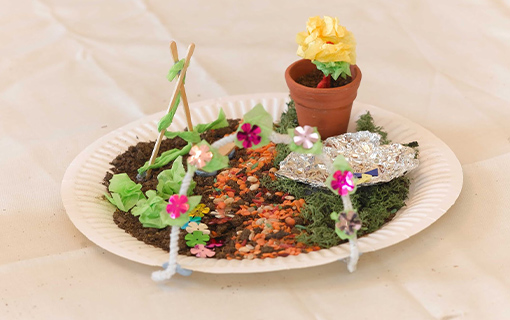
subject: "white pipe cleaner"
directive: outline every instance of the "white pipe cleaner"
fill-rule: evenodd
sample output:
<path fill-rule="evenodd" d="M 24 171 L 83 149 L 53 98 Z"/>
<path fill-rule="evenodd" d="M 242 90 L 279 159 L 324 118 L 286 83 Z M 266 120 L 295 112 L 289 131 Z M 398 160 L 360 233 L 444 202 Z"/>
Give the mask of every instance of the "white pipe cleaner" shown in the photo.
<path fill-rule="evenodd" d="M 356 271 L 357 265 L 357 263 L 359 259 L 359 251 L 357 238 L 357 234 L 355 232 L 353 236 L 353 237 L 349 239 L 350 249 L 350 258 L 346 261 L 348 270 L 352 273 L 352 272 Z M 351 200 L 349 195 L 343 195 L 345 196 L 341 196 L 344 208 L 344 211 L 348 212 L 353 210 L 353 208 Z"/>
<path fill-rule="evenodd" d="M 281 134 L 273 131 L 270 135 L 269 138 L 273 143 L 278 144 L 282 143 L 285 144 L 289 144 L 292 142 L 292 138 L 289 135 L 285 134 Z"/>
<path fill-rule="evenodd" d="M 235 141 L 236 140 L 236 136 L 235 134 L 231 134 L 233 135 L 226 136 L 219 140 L 218 140 L 211 144 L 211 148 L 212 147 L 216 149 L 219 149 L 225 145 L 226 145 Z"/>
<path fill-rule="evenodd" d="M 153 281 L 158 281 L 158 282 L 170 279 L 176 272 L 177 269 L 178 243 L 180 228 L 179 226 L 172 226 L 170 236 L 169 253 L 169 257 L 168 264 L 164 270 L 160 270 L 153 272 L 151 277 Z M 190 186 L 192 180 L 195 173 L 196 168 L 193 166 L 188 166 L 188 170 L 183 180 L 179 191 L 179 195 L 186 195 Z"/>

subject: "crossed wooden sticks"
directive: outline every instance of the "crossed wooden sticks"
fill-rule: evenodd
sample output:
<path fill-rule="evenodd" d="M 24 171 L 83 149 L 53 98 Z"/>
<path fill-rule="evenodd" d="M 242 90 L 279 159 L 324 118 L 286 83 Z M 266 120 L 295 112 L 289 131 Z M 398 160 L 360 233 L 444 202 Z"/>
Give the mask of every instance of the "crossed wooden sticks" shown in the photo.
<path fill-rule="evenodd" d="M 191 43 L 188 48 L 186 56 L 184 65 L 182 69 L 179 74 L 177 83 L 173 92 L 172 97 L 169 103 L 167 110 L 167 114 L 171 112 L 173 108 L 177 108 L 178 106 L 174 104 L 177 98 L 178 93 L 180 92 L 182 101 L 185 109 L 186 116 L 188 128 L 189 131 L 193 131 L 193 128 L 189 106 L 184 85 L 184 80 L 186 72 L 188 66 L 195 47 L 195 43 Z M 149 161 L 149 165 L 153 165 L 157 157 L 163 137 L 167 129 L 163 129 L 159 134 L 154 147 L 151 157 Z M 173 57 L 174 63 L 179 62 L 177 47 L 175 41 L 172 41 L 170 45 L 170 49 Z M 146 173 L 146 177 L 150 177 L 152 169 L 148 169 Z"/>

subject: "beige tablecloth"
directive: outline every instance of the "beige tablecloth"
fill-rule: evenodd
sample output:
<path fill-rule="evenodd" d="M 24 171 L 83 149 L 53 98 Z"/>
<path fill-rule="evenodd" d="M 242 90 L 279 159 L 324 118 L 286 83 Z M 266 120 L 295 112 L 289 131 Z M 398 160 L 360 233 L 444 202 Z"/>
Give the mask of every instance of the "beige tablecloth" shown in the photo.
<path fill-rule="evenodd" d="M 51 0 L 17 1 L 0 0 L 0 221 L 0 319 L 430 319 L 510 319 L 510 239 L 508 191 L 510 151 L 510 2 L 506 1 L 379 1 L 202 1 Z M 364 74 L 357 101 L 376 105 L 423 125 L 449 145 L 463 165 L 464 187 L 455 205 L 433 225 L 406 241 L 361 257 L 357 273 L 349 274 L 342 261 L 307 269 L 258 274 L 222 275 L 195 273 L 188 277 L 176 276 L 164 284 L 155 284 L 149 277 L 156 268 L 126 260 L 97 247 L 78 231 L 67 217 L 58 191 L 66 168 L 80 151 L 101 136 L 136 119 L 165 109 L 174 87 L 164 77 L 172 63 L 167 44 L 176 39 L 182 56 L 189 42 L 197 45 L 187 79 L 188 98 L 192 102 L 228 95 L 287 91 L 283 76 L 284 68 L 297 59 L 294 38 L 310 15 L 335 15 L 357 36 L 358 63 Z"/>

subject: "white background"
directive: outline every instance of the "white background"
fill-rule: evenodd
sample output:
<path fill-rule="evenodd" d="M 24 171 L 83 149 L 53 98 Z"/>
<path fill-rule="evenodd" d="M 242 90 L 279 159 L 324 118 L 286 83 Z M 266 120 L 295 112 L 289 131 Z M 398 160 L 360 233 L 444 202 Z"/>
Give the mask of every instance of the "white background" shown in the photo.
<path fill-rule="evenodd" d="M 267 1 L 79 1 L 0 1 L 0 251 L 0 319 L 272 319 L 336 319 L 343 318 L 376 319 L 504 319 L 510 317 L 510 235 L 508 201 L 510 150 L 510 1 L 390 1 Z M 285 68 L 296 59 L 295 33 L 304 30 L 308 16 L 335 15 L 357 38 L 358 65 L 364 73 L 357 99 L 401 115 L 424 126 L 450 146 L 464 167 L 464 188 L 456 204 L 430 228 L 399 244 L 361 257 L 357 273 L 349 274 L 341 262 L 302 270 L 246 275 L 214 275 L 195 273 L 187 278 L 177 276 L 163 286 L 150 281 L 150 273 L 157 268 L 141 265 L 110 254 L 88 241 L 69 221 L 60 199 L 60 184 L 66 168 L 80 151 L 103 135 L 134 120 L 165 109 L 174 86 L 164 78 L 172 62 L 168 47 L 170 40 L 178 41 L 181 57 L 191 41 L 197 45 L 187 77 L 186 88 L 190 102 L 230 95 L 287 91 L 283 76 Z"/>

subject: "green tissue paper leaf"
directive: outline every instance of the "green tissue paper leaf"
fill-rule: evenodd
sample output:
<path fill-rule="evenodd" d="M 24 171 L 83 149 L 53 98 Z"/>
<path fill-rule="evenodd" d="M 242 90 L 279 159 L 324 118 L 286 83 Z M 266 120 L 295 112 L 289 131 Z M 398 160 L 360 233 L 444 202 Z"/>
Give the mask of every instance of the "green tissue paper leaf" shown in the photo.
<path fill-rule="evenodd" d="M 121 211 L 128 212 L 132 207 L 136 205 L 139 200 L 146 199 L 141 190 L 142 186 L 141 184 L 137 184 L 131 180 L 127 174 L 123 173 L 114 175 L 110 180 L 110 184 L 108 189 L 112 195 L 105 194 L 106 198 Z"/>
<path fill-rule="evenodd" d="M 189 153 L 190 150 L 192 145 L 193 144 L 189 143 L 182 149 L 173 149 L 163 152 L 159 157 L 155 159 L 155 161 L 153 165 L 149 165 L 149 161 L 146 162 L 142 167 L 138 169 L 138 173 L 141 174 L 145 172 L 150 169 L 160 168 L 173 161 L 179 156 L 181 156 Z"/>
<path fill-rule="evenodd" d="M 146 194 L 148 199 L 140 200 L 137 204 L 131 211 L 132 214 L 139 217 L 139 221 L 143 224 L 144 227 L 156 228 L 160 229 L 164 228 L 168 225 L 162 222 L 162 218 L 164 215 L 168 215 L 166 211 L 166 207 L 168 203 L 162 197 L 158 196 L 154 190 L 149 190 Z"/>
<path fill-rule="evenodd" d="M 181 59 L 181 60 L 175 63 L 170 69 L 168 73 L 167 78 L 169 81 L 173 81 L 174 79 L 184 67 L 185 59 Z"/>
<path fill-rule="evenodd" d="M 160 196 L 165 199 L 168 199 L 171 195 L 179 193 L 182 183 L 183 178 L 187 174 L 182 163 L 183 159 L 181 155 L 173 161 L 172 169 L 162 171 L 157 177 L 158 181 L 157 190 Z M 192 180 L 187 194 L 189 195 L 192 194 L 194 187 L 196 186 L 196 182 Z"/>
<path fill-rule="evenodd" d="M 199 204 L 201 200 L 201 196 L 190 196 L 192 197 L 188 197 L 188 201 L 189 207 L 188 211 L 186 213 L 182 214 L 176 219 L 172 219 L 169 214 L 165 212 L 165 214 L 161 216 L 162 222 L 165 226 L 169 225 L 182 227 L 183 225 L 189 221 L 189 215 L 191 211 L 192 210 Z"/>
<path fill-rule="evenodd" d="M 226 116 L 222 108 L 220 111 L 217 119 L 214 121 L 210 123 L 206 124 L 197 124 L 193 129 L 199 133 L 202 133 L 208 130 L 223 128 L 228 126 L 229 125 L 227 119 L 226 121 Z"/>
<path fill-rule="evenodd" d="M 331 75 L 334 80 L 337 80 L 339 76 L 342 76 L 345 80 L 346 76 L 351 76 L 350 65 L 348 62 L 341 61 L 329 62 L 324 63 L 316 60 L 315 61 L 311 61 L 317 66 L 317 69 L 323 72 L 325 76 Z"/>
<path fill-rule="evenodd" d="M 217 119 L 210 123 L 204 124 L 198 124 L 195 126 L 193 131 L 171 132 L 165 132 L 165 136 L 171 139 L 176 137 L 180 137 L 186 141 L 192 143 L 196 143 L 200 142 L 200 134 L 208 130 L 217 129 L 223 128 L 229 125 L 227 119 L 226 121 L 226 116 L 223 110 L 221 108 Z"/>
<path fill-rule="evenodd" d="M 260 132 L 261 139 L 260 143 L 252 146 L 251 148 L 254 149 L 262 147 L 266 145 L 270 142 L 269 136 L 270 136 L 273 130 L 273 121 L 272 117 L 264 108 L 261 104 L 258 104 L 243 116 L 243 122 L 239 126 L 237 132 L 241 131 L 242 126 L 244 123 L 248 123 L 252 125 L 257 125 L 261 130 L 261 134 Z M 236 138 L 235 143 L 239 148 L 243 148 L 243 142 L 237 139 Z"/>
<path fill-rule="evenodd" d="M 180 91 L 177 95 L 176 99 L 169 113 L 165 114 L 160 120 L 158 123 L 158 132 L 162 132 L 160 131 L 165 130 L 171 125 L 172 122 L 180 102 L 181 96 L 181 95 Z"/>
<path fill-rule="evenodd" d="M 176 137 L 179 137 L 188 142 L 193 143 L 197 143 L 201 141 L 200 137 L 200 133 L 196 131 L 189 131 L 175 132 L 171 132 L 167 131 L 166 133 L 165 131 L 165 136 L 170 139 L 172 139 Z"/>

